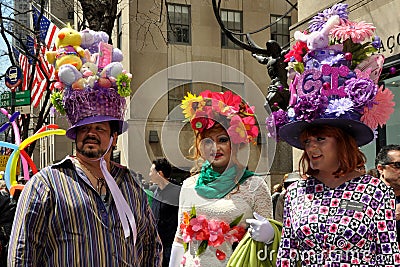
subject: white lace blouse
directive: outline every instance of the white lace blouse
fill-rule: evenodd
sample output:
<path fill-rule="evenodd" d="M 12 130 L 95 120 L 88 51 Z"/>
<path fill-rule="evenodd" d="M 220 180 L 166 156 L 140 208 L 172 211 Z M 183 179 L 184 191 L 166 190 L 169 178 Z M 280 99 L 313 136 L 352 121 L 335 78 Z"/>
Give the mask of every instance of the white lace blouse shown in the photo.
<path fill-rule="evenodd" d="M 198 195 L 194 189 L 198 175 L 187 178 L 183 183 L 181 190 L 179 204 L 178 222 L 182 223 L 182 215 L 184 211 L 190 212 L 194 205 L 196 209 L 197 216 L 201 215 L 205 216 L 207 220 L 214 219 L 225 221 L 228 224 L 243 214 L 243 217 L 239 224 L 247 229 L 245 220 L 249 218 L 253 218 L 253 211 L 267 218 L 272 218 L 272 204 L 270 191 L 264 176 L 253 176 L 248 178 L 244 183 L 239 186 L 239 190 L 235 189 L 230 193 L 221 199 L 207 199 Z M 194 242 L 189 244 L 189 249 L 185 254 L 186 263 L 181 266 L 200 266 L 205 267 L 209 266 L 211 267 L 226 266 L 228 260 L 232 252 L 232 246 L 225 241 L 218 249 L 226 254 L 225 260 L 219 260 L 216 255 L 216 248 L 208 246 L 205 252 L 198 257 L 195 257 L 195 252 L 199 243 Z M 182 234 L 179 226 L 175 237 L 182 238 Z"/>

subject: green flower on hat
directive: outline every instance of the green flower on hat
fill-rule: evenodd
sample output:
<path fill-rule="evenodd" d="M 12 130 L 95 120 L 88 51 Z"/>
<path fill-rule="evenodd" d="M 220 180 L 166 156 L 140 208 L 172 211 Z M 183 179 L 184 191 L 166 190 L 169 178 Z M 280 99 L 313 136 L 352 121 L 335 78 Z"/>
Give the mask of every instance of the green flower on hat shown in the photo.
<path fill-rule="evenodd" d="M 53 105 L 56 109 L 61 115 L 66 115 L 64 107 L 62 103 L 63 95 L 63 93 L 56 91 L 57 92 L 53 92 L 50 98 L 50 100 Z"/>
<path fill-rule="evenodd" d="M 123 74 L 118 75 L 116 82 L 118 88 L 118 92 L 120 96 L 125 97 L 129 96 L 131 92 L 130 85 L 131 78 L 126 74 L 122 73 Z"/>
<path fill-rule="evenodd" d="M 195 125 L 196 130 L 197 129 L 201 129 L 203 126 L 202 122 L 198 121 L 197 121 Z"/>

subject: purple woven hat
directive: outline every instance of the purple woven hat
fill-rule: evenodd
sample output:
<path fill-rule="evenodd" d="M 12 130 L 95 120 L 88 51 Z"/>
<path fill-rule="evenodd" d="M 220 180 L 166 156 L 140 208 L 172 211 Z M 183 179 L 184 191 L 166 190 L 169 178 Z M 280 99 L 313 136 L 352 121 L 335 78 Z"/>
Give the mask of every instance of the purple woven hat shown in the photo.
<path fill-rule="evenodd" d="M 347 4 L 338 4 L 312 18 L 308 34 L 296 32 L 294 37 L 299 41 L 285 57 L 285 61 L 288 62 L 290 77 L 292 81 L 288 89 L 291 95 L 288 109 L 285 111 L 281 109 L 274 110 L 266 120 L 269 136 L 278 140 L 282 139 L 296 148 L 303 149 L 304 145 L 299 140 L 301 133 L 308 127 L 319 125 L 330 125 L 341 129 L 354 137 L 359 147 L 371 142 L 374 138 L 374 129 L 385 124 L 394 110 L 393 93 L 388 89 L 377 85 L 384 61 L 384 56 L 378 54 L 372 55 L 380 45 L 379 36 L 371 38 L 375 28 L 369 23 L 348 21 Z"/>
<path fill-rule="evenodd" d="M 127 129 L 127 124 L 124 120 L 124 114 L 126 103 L 125 99 L 119 95 L 116 89 L 112 88 L 102 88 L 96 84 L 92 87 L 94 88 L 88 87 L 81 91 L 79 90 L 71 90 L 67 91 L 64 97 L 64 107 L 71 127 L 67 130 L 66 134 L 70 139 L 75 139 L 76 135 L 76 128 L 83 125 L 99 122 L 110 121 L 118 121 L 119 125 L 118 134 L 120 134 Z"/>
<path fill-rule="evenodd" d="M 82 60 L 83 64 L 67 64 L 57 65 L 58 61 L 55 62 L 58 69 L 58 82 L 54 91 L 51 97 L 51 102 L 61 114 L 66 114 L 70 126 L 65 135 L 74 140 L 76 137 L 76 128 L 83 125 L 100 122 L 111 121 L 115 121 L 119 122 L 118 135 L 127 130 L 127 124 L 124 120 L 124 116 L 126 108 L 126 102 L 125 97 L 129 96 L 131 92 L 130 85 L 132 75 L 125 71 L 120 61 L 123 59 L 121 51 L 111 45 L 106 43 L 107 38 L 93 38 L 98 35 L 104 36 L 105 33 L 85 30 L 80 33 L 71 29 L 67 33 L 77 38 L 81 37 L 82 41 L 80 49 L 84 49 L 85 58 L 74 57 L 76 61 Z M 74 65 L 83 66 L 78 69 Z M 59 57 L 64 56 L 60 51 Z"/>

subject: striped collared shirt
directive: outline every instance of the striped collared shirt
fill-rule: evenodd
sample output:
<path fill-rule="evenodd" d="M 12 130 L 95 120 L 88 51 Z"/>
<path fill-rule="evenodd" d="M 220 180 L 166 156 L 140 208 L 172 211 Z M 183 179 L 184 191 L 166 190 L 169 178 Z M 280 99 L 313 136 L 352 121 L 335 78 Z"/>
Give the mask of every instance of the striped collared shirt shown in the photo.
<path fill-rule="evenodd" d="M 9 266 L 87 266 L 106 267 L 113 266 L 120 267 L 125 266 L 146 267 L 161 266 L 162 256 L 162 246 L 154 223 L 154 219 L 145 194 L 136 179 L 136 174 L 121 166 L 113 163 L 110 173 L 115 179 L 118 186 L 131 208 L 137 224 L 137 240 L 134 246 L 132 234 L 125 239 L 123 230 L 115 204 L 111 195 L 108 201 L 108 209 L 98 193 L 93 188 L 82 170 L 74 165 L 69 156 L 61 162 L 43 169 L 29 180 L 21 194 L 19 199 L 11 236 L 8 256 Z"/>

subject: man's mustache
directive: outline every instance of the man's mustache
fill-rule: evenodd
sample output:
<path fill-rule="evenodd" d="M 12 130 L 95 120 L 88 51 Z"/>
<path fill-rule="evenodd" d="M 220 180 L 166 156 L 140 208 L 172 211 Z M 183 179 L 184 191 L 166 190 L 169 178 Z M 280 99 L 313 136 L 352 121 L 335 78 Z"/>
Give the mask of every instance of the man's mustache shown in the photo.
<path fill-rule="evenodd" d="M 100 140 L 96 139 L 98 138 L 92 137 L 86 137 L 83 141 L 83 142 L 85 145 L 87 141 L 90 140 L 97 142 L 97 144 L 100 144 Z"/>

